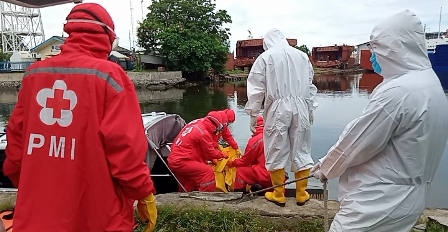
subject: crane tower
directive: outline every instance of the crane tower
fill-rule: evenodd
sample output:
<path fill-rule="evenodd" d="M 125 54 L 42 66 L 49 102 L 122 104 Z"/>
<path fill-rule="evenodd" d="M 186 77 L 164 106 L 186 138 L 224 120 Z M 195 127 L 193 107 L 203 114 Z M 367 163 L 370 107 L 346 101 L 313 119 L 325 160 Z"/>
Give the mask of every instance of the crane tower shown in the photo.
<path fill-rule="evenodd" d="M 29 51 L 29 50 L 45 41 L 45 37 L 44 32 L 40 9 L 36 8 L 28 8 L 0 1 L 1 27 L 2 51 L 5 53 L 11 53 L 14 51 Z"/>

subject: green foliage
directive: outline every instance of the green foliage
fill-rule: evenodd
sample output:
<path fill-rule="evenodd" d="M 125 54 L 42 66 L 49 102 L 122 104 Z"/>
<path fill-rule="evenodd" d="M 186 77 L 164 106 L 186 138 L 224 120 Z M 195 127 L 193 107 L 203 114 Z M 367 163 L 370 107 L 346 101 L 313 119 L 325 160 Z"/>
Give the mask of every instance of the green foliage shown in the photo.
<path fill-rule="evenodd" d="M 244 212 L 224 209 L 213 211 L 203 207 L 196 206 L 180 207 L 169 205 L 167 206 L 158 206 L 158 220 L 155 232 L 166 232 L 170 231 L 183 232 L 220 232 L 224 231 L 235 232 L 264 232 L 268 231 L 273 232 L 287 231 L 308 232 L 319 232 L 323 231 L 323 227 L 322 220 L 318 219 L 299 219 L 273 218 L 263 217 L 256 213 L 248 211 Z M 143 232 L 146 226 L 142 225 L 135 231 Z"/>
<path fill-rule="evenodd" d="M 296 44 L 295 48 L 299 50 L 300 50 L 308 55 L 311 55 L 311 53 L 308 47 L 305 45 L 297 46 Z"/>
<path fill-rule="evenodd" d="M 136 59 L 134 67 L 132 71 L 135 72 L 141 72 L 145 71 L 145 69 L 144 65 L 141 61 L 141 54 L 136 54 Z"/>
<path fill-rule="evenodd" d="M 6 62 L 4 61 L 9 61 L 10 58 L 12 54 L 6 53 L 4 53 L 0 48 L 0 61 Z"/>
<path fill-rule="evenodd" d="M 444 226 L 443 226 L 437 222 L 432 220 L 431 220 L 427 222 L 427 226 L 426 231 L 429 232 L 447 232 L 448 230 L 445 229 Z"/>
<path fill-rule="evenodd" d="M 206 0 L 154 0 L 148 8 L 150 12 L 145 20 L 141 23 L 137 33 L 139 45 L 144 48 L 148 52 L 158 51 L 162 56 L 166 57 L 168 69 L 173 70 L 180 70 L 187 74 L 200 75 L 205 75 L 211 68 L 220 74 L 224 72 L 229 50 L 229 44 L 228 40 L 230 35 L 228 28 L 224 28 L 223 24 L 232 22 L 230 17 L 225 10 L 216 10 L 216 5 L 214 1 Z"/>

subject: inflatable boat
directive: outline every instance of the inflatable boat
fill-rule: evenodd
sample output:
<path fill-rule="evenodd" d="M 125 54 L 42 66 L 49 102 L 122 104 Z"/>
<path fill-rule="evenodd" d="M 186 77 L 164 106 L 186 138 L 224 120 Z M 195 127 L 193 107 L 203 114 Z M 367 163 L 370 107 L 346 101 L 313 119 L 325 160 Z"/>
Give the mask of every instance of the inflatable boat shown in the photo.
<path fill-rule="evenodd" d="M 168 168 L 167 163 L 167 158 L 170 152 L 170 145 L 182 128 L 186 125 L 185 120 L 176 114 L 168 114 L 164 112 L 151 112 L 153 113 L 142 114 L 143 126 L 144 126 L 150 148 L 148 151 L 146 161 L 152 171 L 152 177 L 155 183 L 157 193 L 161 193 L 174 192 L 178 191 L 178 184 L 175 177 Z M 6 133 L 6 128 L 0 126 L 0 189 L 15 189 L 8 177 L 4 176 L 2 171 L 3 163 L 6 157 L 5 149 L 7 144 Z"/>

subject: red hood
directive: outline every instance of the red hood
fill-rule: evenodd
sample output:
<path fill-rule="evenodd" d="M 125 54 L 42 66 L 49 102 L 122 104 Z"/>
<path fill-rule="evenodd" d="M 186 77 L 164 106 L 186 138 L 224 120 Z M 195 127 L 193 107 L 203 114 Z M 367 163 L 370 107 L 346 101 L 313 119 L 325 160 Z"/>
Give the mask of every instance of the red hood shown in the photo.
<path fill-rule="evenodd" d="M 235 118 L 236 118 L 234 110 L 230 109 L 227 109 L 222 111 L 226 114 L 228 121 L 228 122 L 232 123 L 235 122 Z"/>
<path fill-rule="evenodd" d="M 79 22 L 69 22 L 64 26 L 64 30 L 69 36 L 66 41 L 61 47 L 61 53 L 77 53 L 90 56 L 101 59 L 107 59 L 109 56 L 112 49 L 112 44 L 115 39 L 115 34 L 104 27 L 93 23 Z M 86 3 L 75 6 L 67 17 L 67 19 L 85 19 L 97 21 L 99 20 L 114 30 L 114 24 L 108 12 L 101 6 L 95 3 Z M 96 16 L 99 19 L 96 19 L 88 13 L 82 12 L 87 11 Z"/>
<path fill-rule="evenodd" d="M 204 119 L 204 124 L 209 132 L 212 134 L 214 134 L 214 133 L 218 127 L 218 125 L 223 126 L 227 122 L 227 118 L 226 118 L 224 113 L 217 111 L 210 111 Z"/>

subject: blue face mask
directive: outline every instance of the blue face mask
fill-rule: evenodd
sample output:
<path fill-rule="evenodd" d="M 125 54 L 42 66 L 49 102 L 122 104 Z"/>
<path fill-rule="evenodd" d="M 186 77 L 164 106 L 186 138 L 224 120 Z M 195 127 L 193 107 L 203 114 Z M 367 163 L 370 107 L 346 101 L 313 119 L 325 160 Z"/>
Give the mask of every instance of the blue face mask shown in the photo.
<path fill-rule="evenodd" d="M 382 70 L 382 69 L 378 62 L 377 63 L 377 58 L 375 53 L 372 53 L 372 55 L 370 59 L 371 63 L 372 61 L 372 66 L 374 70 L 375 73 L 380 74 Z"/>

